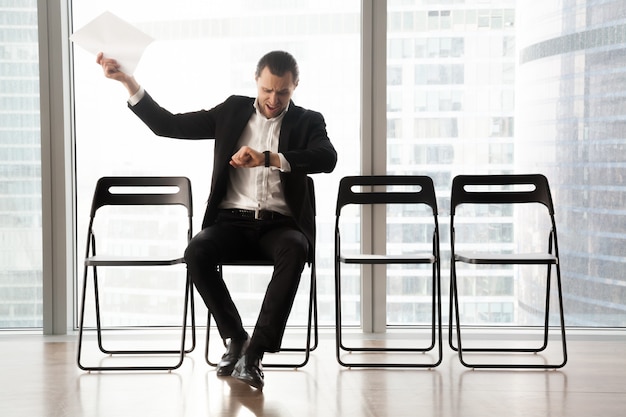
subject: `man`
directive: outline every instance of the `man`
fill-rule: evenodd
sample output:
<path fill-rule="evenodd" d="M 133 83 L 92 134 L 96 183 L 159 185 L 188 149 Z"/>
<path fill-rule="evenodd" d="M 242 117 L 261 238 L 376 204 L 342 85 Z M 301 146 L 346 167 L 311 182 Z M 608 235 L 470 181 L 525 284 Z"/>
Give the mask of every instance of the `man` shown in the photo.
<path fill-rule="evenodd" d="M 310 200 L 307 179 L 308 174 L 332 171 L 336 165 L 337 154 L 327 135 L 325 123 L 322 114 L 296 106 L 291 99 L 299 80 L 298 66 L 294 58 L 287 52 L 273 50 L 259 60 L 255 74 L 257 97 L 232 96 L 212 109 L 174 115 L 158 105 L 133 77 L 120 71 L 118 63 L 100 53 L 97 57 L 106 77 L 122 82 L 130 94 L 129 108 L 158 136 L 187 139 L 214 139 L 214 163 L 211 190 L 201 230 L 191 241 L 185 252 L 185 260 L 196 288 L 214 317 L 221 337 L 229 340 L 228 347 L 217 367 L 218 376 L 233 376 L 258 389 L 264 388 L 264 378 L 261 363 L 264 352 L 275 352 L 279 350 L 287 321 L 305 263 L 314 257 L 314 202 Z M 221 261 L 261 257 L 270 258 L 274 263 L 274 271 L 266 292 L 255 328 L 250 337 L 244 329 L 239 313 L 217 268 Z"/>

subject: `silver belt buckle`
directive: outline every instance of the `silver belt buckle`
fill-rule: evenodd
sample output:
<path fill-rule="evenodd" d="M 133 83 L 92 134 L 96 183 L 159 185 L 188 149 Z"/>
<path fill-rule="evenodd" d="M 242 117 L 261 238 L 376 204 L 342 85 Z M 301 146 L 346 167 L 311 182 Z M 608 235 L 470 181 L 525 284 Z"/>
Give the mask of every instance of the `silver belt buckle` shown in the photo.
<path fill-rule="evenodd" d="M 255 209 L 254 212 L 254 218 L 255 220 L 259 220 L 260 216 L 260 214 L 261 210 L 259 209 Z"/>

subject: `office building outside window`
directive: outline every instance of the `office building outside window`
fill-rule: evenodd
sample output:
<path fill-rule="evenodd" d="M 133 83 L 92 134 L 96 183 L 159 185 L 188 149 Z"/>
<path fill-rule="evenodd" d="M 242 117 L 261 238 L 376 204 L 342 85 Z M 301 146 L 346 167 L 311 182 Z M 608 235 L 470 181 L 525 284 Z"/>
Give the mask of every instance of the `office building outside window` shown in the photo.
<path fill-rule="evenodd" d="M 0 4 L 0 328 L 42 328 L 42 224 L 40 124 L 39 97 L 39 62 L 38 51 L 37 2 L 33 0 L 8 1 L 2 0 Z"/>
<path fill-rule="evenodd" d="M 450 184 L 454 175 L 466 173 L 509 173 L 514 171 L 515 31 L 515 1 L 510 0 L 442 2 L 389 0 L 387 22 L 387 174 L 414 175 L 427 175 L 433 178 L 437 192 L 440 211 L 443 293 L 447 294 L 447 279 L 449 275 L 449 241 L 448 224 Z M 460 282 L 460 307 L 463 323 L 516 324 L 516 291 L 511 270 L 501 269 L 489 271 L 476 286 Z M 387 325 L 428 324 L 431 316 L 429 293 L 433 288 L 415 283 L 415 277 L 420 271 L 389 270 L 387 313 Z M 410 222 L 410 212 L 400 213 L 399 224 L 388 224 L 388 250 L 397 253 L 410 250 L 413 236 L 405 230 L 418 232 Z M 502 213 L 497 239 L 504 245 L 510 245 L 513 220 L 512 213 Z M 472 235 L 473 244 L 476 249 L 482 242 Z M 430 275 L 429 269 L 421 274 Z"/>
<path fill-rule="evenodd" d="M 626 261 L 626 142 L 624 121 L 626 117 L 626 31 L 624 1 L 589 0 L 583 1 L 566 0 L 552 3 L 519 1 L 519 52 L 518 91 L 518 110 L 516 114 L 516 162 L 523 167 L 542 171 L 552 180 L 559 230 L 567 325 L 589 327 L 626 327 L 626 277 L 623 272 Z M 537 300 L 524 299 L 530 309 L 535 308 Z"/>
<path fill-rule="evenodd" d="M 623 135 L 626 59 L 626 32 L 623 1 L 570 1 L 558 2 L 497 0 L 483 1 L 388 0 L 387 144 L 389 173 L 432 175 L 439 195 L 443 233 L 442 246 L 445 294 L 449 267 L 449 238 L 446 234 L 451 178 L 458 174 L 545 173 L 551 184 L 556 210 L 567 325 L 589 327 L 622 327 L 626 325 L 625 285 L 622 271 L 626 256 L 626 224 L 624 220 L 626 140 Z M 533 325 L 543 309 L 545 284 L 541 271 L 491 269 L 477 280 L 460 281 L 460 307 L 463 323 L 502 325 Z M 389 283 L 387 292 L 396 297 L 387 307 L 389 324 L 420 323 L 419 315 L 406 315 L 420 293 L 406 294 L 408 279 L 399 276 Z M 520 225 L 522 210 L 500 213 L 489 232 L 505 249 L 516 235 L 525 234 Z M 487 240 L 474 235 L 467 243 L 477 250 Z"/>

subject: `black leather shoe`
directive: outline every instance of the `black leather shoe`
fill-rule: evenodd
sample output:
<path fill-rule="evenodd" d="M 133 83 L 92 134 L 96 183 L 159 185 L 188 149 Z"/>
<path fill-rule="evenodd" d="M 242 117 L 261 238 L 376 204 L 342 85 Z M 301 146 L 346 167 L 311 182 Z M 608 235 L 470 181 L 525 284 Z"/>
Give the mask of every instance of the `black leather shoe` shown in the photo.
<path fill-rule="evenodd" d="M 249 338 L 247 334 L 244 340 L 235 340 L 231 339 L 226 350 L 217 366 L 216 371 L 218 376 L 230 376 L 232 373 L 238 360 L 244 355 L 249 343 Z"/>
<path fill-rule="evenodd" d="M 264 386 L 264 375 L 262 369 L 261 359 L 255 356 L 244 355 L 237 363 L 233 371 L 232 376 L 237 379 L 244 382 L 257 389 L 262 390 Z"/>

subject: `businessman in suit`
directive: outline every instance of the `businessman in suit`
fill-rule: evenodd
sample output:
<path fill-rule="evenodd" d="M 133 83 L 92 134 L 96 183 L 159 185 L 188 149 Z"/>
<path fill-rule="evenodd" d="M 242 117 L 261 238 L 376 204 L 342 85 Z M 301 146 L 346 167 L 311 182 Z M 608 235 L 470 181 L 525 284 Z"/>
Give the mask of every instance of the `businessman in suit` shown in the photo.
<path fill-rule="evenodd" d="M 261 361 L 265 352 L 275 352 L 279 350 L 287 321 L 305 263 L 313 259 L 315 236 L 314 202 L 310 198 L 307 174 L 333 171 L 338 156 L 328 137 L 323 116 L 319 113 L 296 106 L 291 99 L 299 80 L 298 66 L 292 55 L 283 51 L 271 51 L 259 60 L 255 73 L 257 97 L 232 96 L 210 110 L 174 114 L 159 106 L 131 75 L 122 72 L 114 59 L 99 54 L 97 60 L 107 77 L 121 82 L 129 92 L 128 106 L 156 135 L 184 139 L 213 139 L 215 148 L 211 189 L 201 231 L 193 237 L 185 252 L 185 260 L 196 288 L 214 317 L 221 337 L 229 343 L 217 367 L 218 376 L 232 376 L 262 390 L 264 383 Z M 221 261 L 259 257 L 270 258 L 274 263 L 274 270 L 253 332 L 250 337 L 243 327 L 239 313 L 217 268 Z"/>

